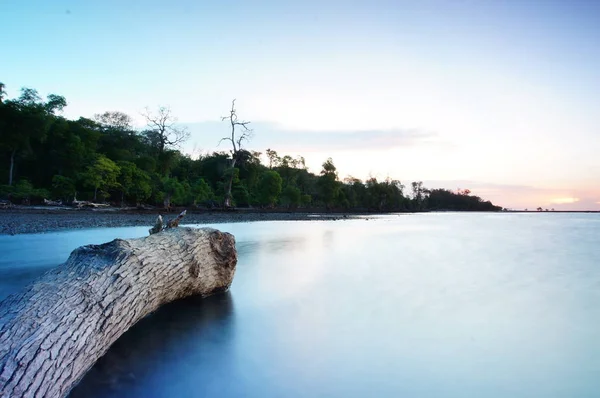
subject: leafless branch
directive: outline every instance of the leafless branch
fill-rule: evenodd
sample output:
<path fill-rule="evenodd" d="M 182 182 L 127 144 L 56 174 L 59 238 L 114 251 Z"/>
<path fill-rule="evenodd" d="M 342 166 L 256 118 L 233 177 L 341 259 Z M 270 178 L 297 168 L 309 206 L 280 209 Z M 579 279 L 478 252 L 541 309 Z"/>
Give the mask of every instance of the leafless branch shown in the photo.
<path fill-rule="evenodd" d="M 242 142 L 250 139 L 253 133 L 252 129 L 247 126 L 251 123 L 248 121 L 240 121 L 238 118 L 235 107 L 235 99 L 233 99 L 229 116 L 225 116 L 221 118 L 221 121 L 229 121 L 231 128 L 231 135 L 220 139 L 219 144 L 223 141 L 229 141 L 232 145 L 232 150 L 231 152 L 232 156 L 230 168 L 234 168 L 238 159 L 240 151 L 242 151 Z M 229 208 L 231 205 L 231 200 L 232 196 L 231 192 L 233 180 L 233 173 L 231 173 L 227 185 L 224 206 Z M 236 135 L 236 126 L 237 128 L 237 138 Z"/>
<path fill-rule="evenodd" d="M 187 140 L 190 134 L 186 127 L 180 127 L 176 126 L 177 118 L 173 116 L 170 107 L 160 106 L 156 113 L 151 112 L 148 107 L 142 114 L 145 117 L 148 128 L 156 134 L 158 150 L 162 153 L 167 146 L 178 146 Z"/>
<path fill-rule="evenodd" d="M 219 145 L 223 141 L 228 141 L 232 143 L 233 150 L 233 154 L 236 155 L 242 148 L 242 142 L 247 141 L 251 138 L 253 134 L 253 130 L 247 126 L 252 122 L 246 121 L 242 121 L 238 120 L 238 118 L 235 107 L 235 103 L 236 99 L 233 99 L 231 107 L 229 116 L 225 116 L 221 117 L 221 121 L 229 121 L 231 128 L 231 137 L 224 137 L 219 141 Z M 238 127 L 238 136 L 236 139 L 236 127 Z"/>

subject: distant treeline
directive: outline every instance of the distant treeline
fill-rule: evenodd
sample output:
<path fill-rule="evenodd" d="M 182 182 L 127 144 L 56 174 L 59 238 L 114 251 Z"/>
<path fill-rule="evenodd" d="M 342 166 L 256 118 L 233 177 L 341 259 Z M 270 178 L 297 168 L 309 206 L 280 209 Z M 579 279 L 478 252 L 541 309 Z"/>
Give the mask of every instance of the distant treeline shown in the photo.
<path fill-rule="evenodd" d="M 261 163 L 261 152 L 242 149 L 243 139 L 249 138 L 248 122 L 239 122 L 233 105 L 226 122 L 231 122 L 232 134 L 225 139 L 234 145 L 231 152 L 216 152 L 194 159 L 176 149 L 188 136 L 186 130 L 178 128 L 169 109 L 164 107 L 145 114 L 148 126 L 141 131 L 133 128 L 131 118 L 120 112 L 107 112 L 89 119 L 69 120 L 59 115 L 67 103 L 63 96 L 49 95 L 44 101 L 34 89 L 22 89 L 19 98 L 4 100 L 4 86 L 0 84 L 0 177 L 0 197 L 16 203 L 38 203 L 45 199 L 61 200 L 67 204 L 74 200 L 107 201 L 117 205 L 137 205 L 222 207 L 225 203 L 229 206 L 296 209 L 303 208 L 356 211 L 411 211 L 444 210 L 497 211 L 502 208 L 471 194 L 468 190 L 456 192 L 443 189 L 426 189 L 421 182 L 413 182 L 407 187 L 397 180 L 371 178 L 365 181 L 350 177 L 340 180 L 332 159 L 325 160 L 319 174 L 309 172 L 302 157 L 279 156 L 276 151 L 269 149 L 265 152 L 268 164 Z"/>

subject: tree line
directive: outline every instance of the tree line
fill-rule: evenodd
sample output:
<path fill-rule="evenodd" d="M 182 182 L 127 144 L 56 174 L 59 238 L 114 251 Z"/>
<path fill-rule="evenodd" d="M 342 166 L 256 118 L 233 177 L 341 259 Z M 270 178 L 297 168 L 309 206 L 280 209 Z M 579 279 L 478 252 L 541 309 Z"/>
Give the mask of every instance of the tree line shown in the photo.
<path fill-rule="evenodd" d="M 228 115 L 221 119 L 231 126 L 231 134 L 221 140 L 231 144 L 231 150 L 213 152 L 194 159 L 177 149 L 189 136 L 188 131 L 177 124 L 177 120 L 168 107 L 160 107 L 154 111 L 147 109 L 144 114 L 147 124 L 142 130 L 134 128 L 131 117 L 121 112 L 114 111 L 75 120 L 67 119 L 60 114 L 67 102 L 63 96 L 52 94 L 43 99 L 35 89 L 23 88 L 17 98 L 6 99 L 4 85 L 0 83 L 0 175 L 4 181 L 0 186 L 0 197 L 16 203 L 37 203 L 45 199 L 61 200 L 64 204 L 79 200 L 109 202 L 118 205 L 188 206 L 215 208 L 250 207 L 290 209 L 307 208 L 350 211 L 375 211 L 379 212 L 445 210 L 496 211 L 502 209 L 465 190 L 456 192 L 445 189 L 427 189 L 418 181 L 406 186 L 397 180 L 371 178 L 365 181 L 351 177 L 340 179 L 332 158 L 326 160 L 318 174 L 308 171 L 303 157 L 281 156 L 273 149 L 265 150 L 266 164 L 261 163 L 262 153 L 244 148 L 252 134 L 249 122 L 238 119 L 234 100 Z"/>

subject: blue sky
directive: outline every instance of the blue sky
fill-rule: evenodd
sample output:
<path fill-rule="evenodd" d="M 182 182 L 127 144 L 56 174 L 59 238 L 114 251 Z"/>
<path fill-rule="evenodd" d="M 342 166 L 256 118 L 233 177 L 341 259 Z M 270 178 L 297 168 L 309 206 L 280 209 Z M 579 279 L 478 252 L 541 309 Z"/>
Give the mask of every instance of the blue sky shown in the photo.
<path fill-rule="evenodd" d="M 42 93 L 64 94 L 70 104 L 64 115 L 75 118 L 109 110 L 121 110 L 137 118 L 145 106 L 169 105 L 182 123 L 188 125 L 193 136 L 183 149 L 197 152 L 213 150 L 227 127 L 217 122 L 236 97 L 239 116 L 254 123 L 255 134 L 249 148 L 262 151 L 269 147 L 285 154 L 303 154 L 314 171 L 331 155 L 342 176 L 397 178 L 403 181 L 424 180 L 426 185 L 469 189 L 506 207 L 600 209 L 600 147 L 598 115 L 600 104 L 600 3 L 592 1 L 322 1 L 285 2 L 109 1 L 100 2 L 0 0 L 2 20 L 0 80 L 7 84 L 8 95 L 17 95 L 21 86 L 35 87 Z"/>

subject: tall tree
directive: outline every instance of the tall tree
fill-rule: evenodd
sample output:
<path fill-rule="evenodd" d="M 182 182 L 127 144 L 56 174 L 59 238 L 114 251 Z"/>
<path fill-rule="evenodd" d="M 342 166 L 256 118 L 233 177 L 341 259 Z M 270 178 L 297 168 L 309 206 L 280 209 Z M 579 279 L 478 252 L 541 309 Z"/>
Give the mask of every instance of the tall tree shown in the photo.
<path fill-rule="evenodd" d="M 192 201 L 195 206 L 200 203 L 205 204 L 209 201 L 213 200 L 214 194 L 210 186 L 203 178 L 199 178 L 191 187 L 192 189 L 192 196 L 193 194 Z"/>
<path fill-rule="evenodd" d="M 122 112 L 116 111 L 108 111 L 101 114 L 94 114 L 94 120 L 100 124 L 106 127 L 122 130 L 128 130 L 132 128 L 132 118 L 128 115 Z"/>
<path fill-rule="evenodd" d="M 150 178 L 143 170 L 138 169 L 134 163 L 126 161 L 120 161 L 116 163 L 120 169 L 120 173 L 117 179 L 118 187 L 121 192 L 121 206 L 125 206 L 125 200 L 126 196 L 131 196 L 135 197 L 136 204 L 138 204 L 149 197 L 151 193 Z"/>
<path fill-rule="evenodd" d="M 174 202 L 179 205 L 185 195 L 185 189 L 183 185 L 179 182 L 177 178 L 166 177 L 162 179 L 162 186 L 163 202 L 165 210 L 171 211 L 171 203 Z"/>
<path fill-rule="evenodd" d="M 177 147 L 186 141 L 189 137 L 189 131 L 184 127 L 176 126 L 177 118 L 172 115 L 172 110 L 168 107 L 160 106 L 157 111 L 153 113 L 147 108 L 142 114 L 145 118 L 147 123 L 148 129 L 145 134 L 150 143 L 158 150 L 159 155 L 163 154 L 168 147 Z"/>
<path fill-rule="evenodd" d="M 53 118 L 55 112 L 61 111 L 66 105 L 66 101 L 64 97 L 52 94 L 48 96 L 46 102 L 43 101 L 36 90 L 28 88 L 22 88 L 20 96 L 14 100 L 8 100 L 0 105 L 0 128 L 3 132 L 0 136 L 0 147 L 9 153 L 10 160 L 9 173 L 9 185 L 13 185 L 14 168 L 17 154 L 21 151 L 30 149 L 32 140 L 41 140 L 45 134 Z"/>
<path fill-rule="evenodd" d="M 274 206 L 277 201 L 282 190 L 282 178 L 277 172 L 272 170 L 268 170 L 263 173 L 260 180 L 258 185 L 259 191 L 259 200 L 262 205 L 266 205 L 270 207 Z"/>
<path fill-rule="evenodd" d="M 273 169 L 273 167 L 277 167 L 279 165 L 280 159 L 276 151 L 269 148 L 266 150 L 266 154 L 269 161 L 269 169 Z"/>
<path fill-rule="evenodd" d="M 120 167 L 111 160 L 102 155 L 99 155 L 92 165 L 87 167 L 86 171 L 82 176 L 84 184 L 94 188 L 94 201 L 97 201 L 97 194 L 99 189 L 103 192 L 103 196 L 106 196 L 108 190 L 119 186 L 117 180 L 120 173 Z"/>
<path fill-rule="evenodd" d="M 298 207 L 301 203 L 301 197 L 302 195 L 300 190 L 297 186 L 289 185 L 282 191 L 281 199 L 281 203 L 285 205 L 290 209 L 294 209 Z"/>
<path fill-rule="evenodd" d="M 235 168 L 239 153 L 242 149 L 242 142 L 250 139 L 253 133 L 253 131 L 247 126 L 251 123 L 248 121 L 240 121 L 238 118 L 235 107 L 235 98 L 232 102 L 231 108 L 229 116 L 221 117 L 222 121 L 229 121 L 231 128 L 231 136 L 224 137 L 219 141 L 230 141 L 232 145 L 230 169 Z M 232 188 L 234 176 L 233 170 L 228 172 L 225 192 L 224 207 L 231 207 L 232 192 Z"/>
<path fill-rule="evenodd" d="M 416 210 L 422 210 L 425 197 L 424 198 L 425 191 L 425 187 L 424 189 L 422 180 L 417 182 L 413 182 L 411 183 L 413 194 L 413 202 L 414 200 Z"/>
<path fill-rule="evenodd" d="M 322 198 L 327 210 L 332 205 L 339 195 L 341 186 L 338 180 L 337 170 L 331 158 L 329 158 L 323 163 L 322 168 L 321 175 L 319 178 L 318 182 Z"/>

